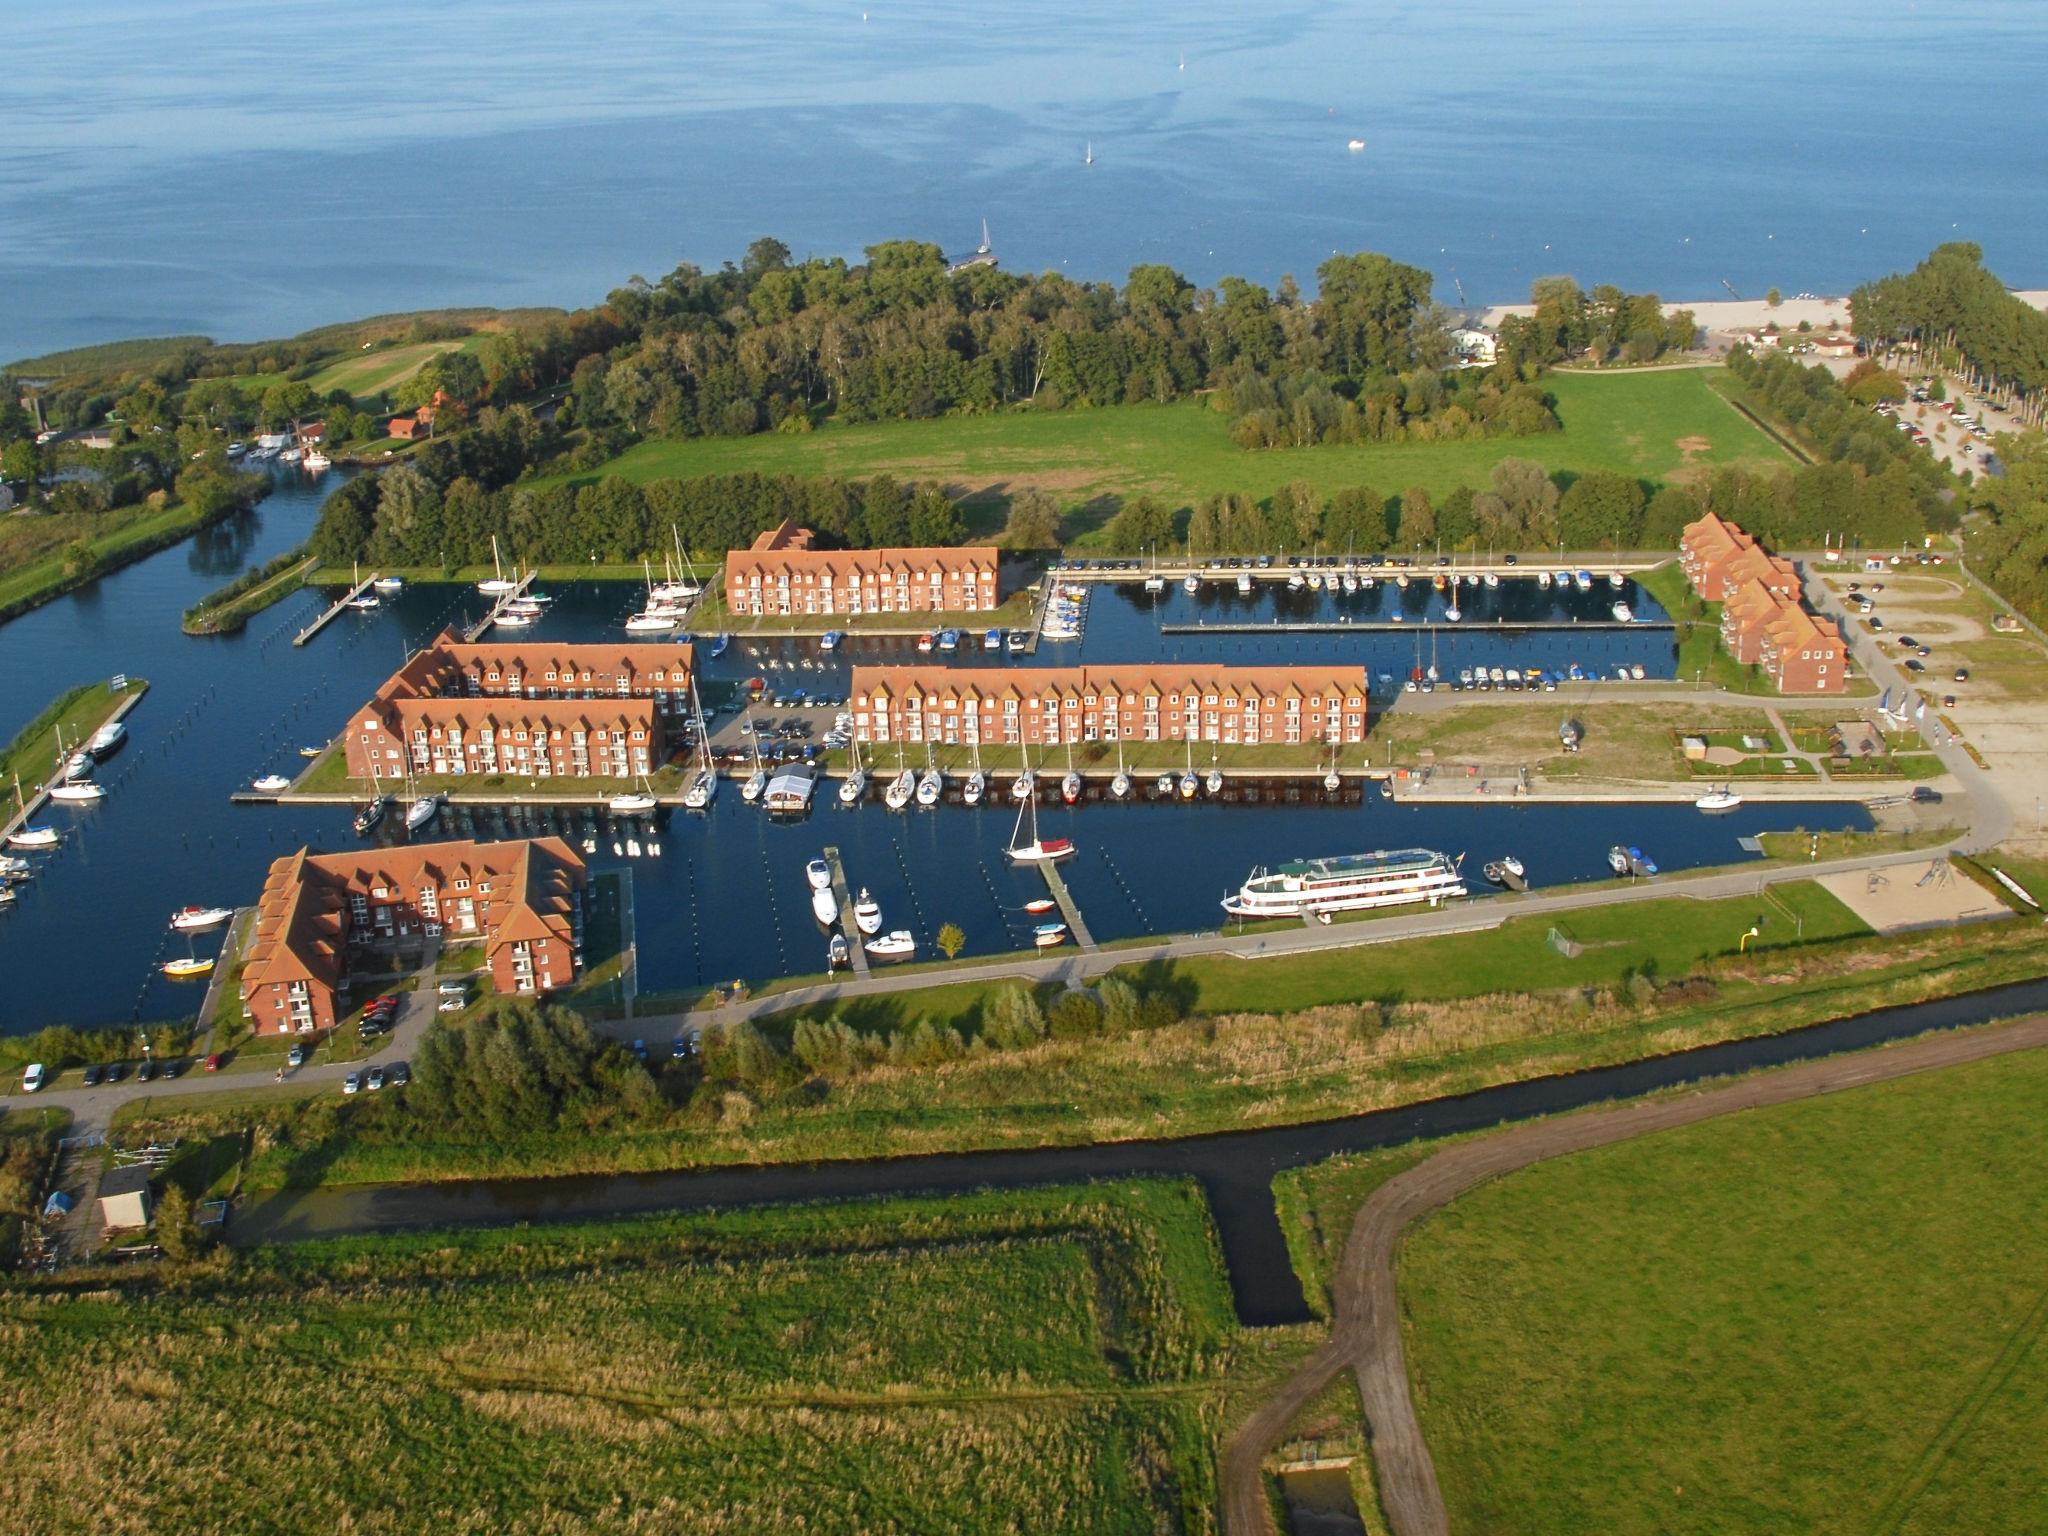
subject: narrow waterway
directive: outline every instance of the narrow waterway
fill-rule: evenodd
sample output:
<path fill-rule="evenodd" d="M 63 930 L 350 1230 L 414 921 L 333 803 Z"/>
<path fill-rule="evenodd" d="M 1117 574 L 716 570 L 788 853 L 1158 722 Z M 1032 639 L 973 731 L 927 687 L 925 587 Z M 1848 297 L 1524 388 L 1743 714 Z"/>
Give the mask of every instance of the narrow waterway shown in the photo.
<path fill-rule="evenodd" d="M 270 861 L 303 845 L 326 851 L 355 843 L 346 807 L 233 806 L 227 797 L 264 772 L 296 773 L 300 747 L 325 744 L 405 655 L 447 625 L 479 616 L 485 603 L 468 585 L 416 583 L 372 614 L 346 614 L 303 649 L 290 643 L 324 600 L 306 591 L 257 616 L 241 635 L 191 639 L 178 631 L 183 610 L 237 574 L 303 542 L 336 475 L 317 482 L 280 468 L 274 493 L 252 511 L 0 627 L 11 666 L 0 669 L 0 732 L 12 733 L 66 686 L 123 673 L 149 678 L 152 690 L 129 720 L 130 742 L 99 774 L 111 796 L 93 808 L 52 806 L 41 817 L 67 834 L 0 919 L 0 1032 L 176 1019 L 196 1011 L 200 987 L 162 978 L 161 962 L 186 951 L 165 920 L 180 905 L 239 905 L 254 899 Z M 1007 804 L 891 815 L 876 803 L 849 812 L 827 797 L 801 822 L 772 821 L 725 792 L 707 815 L 663 814 L 649 829 L 612 827 L 585 813 L 451 812 L 426 831 L 429 838 L 558 832 L 588 849 L 594 867 L 634 867 L 641 988 L 658 992 L 822 970 L 825 940 L 811 917 L 802 866 L 828 842 L 841 848 L 850 881 L 874 891 L 889 927 L 911 928 L 926 951 L 943 923 L 962 927 L 969 958 L 1028 947 L 1026 901 L 1043 893 L 1039 878 L 1002 858 L 1012 816 Z M 1667 872 L 1746 859 L 1740 839 L 1766 830 L 1867 828 L 1861 805 L 1771 802 L 1710 819 L 1683 805 L 1410 805 L 1354 796 L 1332 805 L 1311 788 L 1296 803 L 1143 803 L 1047 809 L 1042 830 L 1078 844 L 1064 874 L 1098 941 L 1216 928 L 1222 899 L 1258 864 L 1383 847 L 1426 847 L 1468 856 L 1468 871 L 1507 852 L 1523 858 L 1537 887 L 1606 878 L 1609 846 L 1636 845 Z M 1422 632 L 1192 635 L 1161 630 L 1214 617 L 1265 624 L 1396 608 L 1437 617 L 1447 597 L 1418 580 L 1405 592 L 1291 593 L 1277 582 L 1244 599 L 1232 587 L 1148 594 L 1137 584 L 1097 589 L 1081 640 L 999 663 L 1024 667 L 1124 660 L 1354 662 L 1397 680 L 1432 657 Z M 1656 607 L 1633 586 L 1562 592 L 1524 579 L 1459 593 L 1470 617 L 1438 633 L 1438 668 L 1485 664 L 1611 671 L 1631 662 L 1668 677 L 1673 637 L 1664 628 L 1574 628 L 1623 597 L 1649 616 Z M 811 638 L 741 640 L 705 671 L 714 680 L 765 676 L 776 690 L 844 694 L 853 663 L 923 660 L 910 637 L 857 638 L 828 658 Z M 637 594 L 631 583 L 569 583 L 531 641 L 614 639 Z M 966 666 L 990 660 L 975 635 L 947 660 Z M 1562 623 L 1562 630 L 1500 630 L 1493 618 Z M 376 836 L 404 835 L 391 817 Z"/>
<path fill-rule="evenodd" d="M 1138 1176 L 1193 1177 L 1211 1202 L 1240 1320 L 1250 1326 L 1285 1325 L 1311 1319 L 1273 1205 L 1271 1182 L 1277 1173 L 1339 1155 L 1550 1115 L 1715 1077 L 1755 1070 L 2048 1009 L 2048 978 L 1960 996 L 1877 1011 L 1778 1035 L 1720 1044 L 1616 1066 L 1542 1078 L 1335 1120 L 1182 1139 L 880 1160 L 724 1168 L 666 1173 L 283 1191 L 254 1198 L 234 1217 L 232 1240 L 240 1245 L 392 1230 L 568 1220 L 634 1213 L 1017 1187 Z"/>

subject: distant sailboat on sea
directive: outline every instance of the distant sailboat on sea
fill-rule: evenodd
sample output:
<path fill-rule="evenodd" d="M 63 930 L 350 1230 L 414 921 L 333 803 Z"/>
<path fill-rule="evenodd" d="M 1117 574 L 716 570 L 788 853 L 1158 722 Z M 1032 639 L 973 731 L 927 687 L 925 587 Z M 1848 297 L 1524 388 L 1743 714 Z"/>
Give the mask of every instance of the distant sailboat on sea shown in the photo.
<path fill-rule="evenodd" d="M 1089 141 L 1086 147 L 1084 158 L 1084 164 L 1092 166 L 1094 159 L 1092 148 L 1092 141 Z"/>

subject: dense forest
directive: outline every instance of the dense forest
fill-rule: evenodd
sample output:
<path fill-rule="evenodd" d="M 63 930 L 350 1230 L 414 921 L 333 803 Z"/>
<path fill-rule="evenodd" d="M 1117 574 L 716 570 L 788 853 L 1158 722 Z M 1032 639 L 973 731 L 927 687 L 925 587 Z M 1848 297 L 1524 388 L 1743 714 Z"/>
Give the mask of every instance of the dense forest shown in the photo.
<path fill-rule="evenodd" d="M 1854 331 L 1876 351 L 1904 342 L 1953 364 L 1982 387 L 1992 388 L 2039 426 L 2048 385 L 2048 315 L 2012 294 L 1982 263 L 1982 249 L 1970 242 L 1941 245 L 1913 270 L 1858 287 L 1851 297 Z"/>

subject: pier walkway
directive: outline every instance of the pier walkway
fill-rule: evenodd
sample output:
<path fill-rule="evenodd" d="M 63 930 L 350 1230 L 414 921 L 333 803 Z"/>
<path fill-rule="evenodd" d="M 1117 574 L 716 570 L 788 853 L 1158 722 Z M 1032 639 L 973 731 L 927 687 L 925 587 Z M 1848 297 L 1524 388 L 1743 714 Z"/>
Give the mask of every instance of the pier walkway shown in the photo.
<path fill-rule="evenodd" d="M 6 839 L 31 821 L 34 815 L 48 803 L 48 783 L 24 799 L 15 812 L 5 818 L 4 823 L 0 823 L 0 853 L 6 852 Z M 139 682 L 132 691 L 127 693 L 94 731 L 123 720 L 140 702 L 148 690 L 147 682 Z M 88 741 L 92 733 L 85 733 Z M 53 763 L 53 780 L 56 775 Z"/>
<path fill-rule="evenodd" d="M 347 608 L 349 604 L 362 595 L 382 574 L 373 571 L 370 575 L 356 583 L 308 625 L 294 636 L 291 644 L 295 647 L 303 647 Z"/>
<path fill-rule="evenodd" d="M 854 919 L 852 899 L 837 846 L 826 846 L 822 855 L 831 870 L 832 885 L 842 933 L 847 940 L 851 966 L 856 976 L 864 980 L 870 976 L 870 968 L 860 933 Z"/>
<path fill-rule="evenodd" d="M 472 643 L 476 641 L 496 624 L 507 606 L 512 602 L 524 597 L 539 573 L 536 567 L 518 576 L 515 587 L 497 596 L 484 617 L 464 630 L 464 641 Z"/>
<path fill-rule="evenodd" d="M 1056 860 L 1047 859 L 1040 862 L 1039 867 L 1077 945 L 1084 952 L 1094 952 L 1100 949 L 1087 928 L 1079 908 L 1058 869 Z"/>

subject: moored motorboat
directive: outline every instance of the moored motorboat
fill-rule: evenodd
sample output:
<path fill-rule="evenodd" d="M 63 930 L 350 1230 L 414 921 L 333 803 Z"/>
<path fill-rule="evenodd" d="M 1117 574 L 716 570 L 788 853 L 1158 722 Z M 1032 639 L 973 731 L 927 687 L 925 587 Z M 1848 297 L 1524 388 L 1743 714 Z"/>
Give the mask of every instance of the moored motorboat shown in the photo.
<path fill-rule="evenodd" d="M 1456 862 L 1442 853 L 1422 848 L 1330 857 L 1293 862 L 1272 870 L 1258 868 L 1222 905 L 1228 915 L 1241 918 L 1298 917 L 1310 912 L 1336 912 L 1426 902 L 1433 906 L 1444 899 L 1468 894 Z"/>
<path fill-rule="evenodd" d="M 850 947 L 844 934 L 834 933 L 828 946 L 828 970 L 846 969 L 850 964 Z"/>
<path fill-rule="evenodd" d="M 1067 936 L 1067 926 L 1062 922 L 1052 922 L 1034 926 L 1033 937 L 1034 946 L 1040 948 L 1054 947 L 1062 943 Z"/>
<path fill-rule="evenodd" d="M 112 754 L 125 741 L 127 734 L 125 725 L 117 720 L 103 726 L 88 740 L 85 751 L 97 760 Z"/>
<path fill-rule="evenodd" d="M 1174 792 L 1174 779 L 1171 774 L 1161 773 L 1155 781 L 1154 786 L 1155 795 L 1162 798 L 1170 797 Z"/>
<path fill-rule="evenodd" d="M 1694 800 L 1696 808 L 1704 812 L 1725 812 L 1736 808 L 1743 803 L 1742 798 L 1726 785 L 1712 790 Z"/>
<path fill-rule="evenodd" d="M 404 582 L 401 577 L 394 576 L 380 576 L 374 579 L 372 583 L 373 589 L 381 593 L 394 594 L 403 590 Z"/>
<path fill-rule="evenodd" d="M 253 780 L 252 787 L 255 791 L 268 794 L 280 793 L 290 788 L 291 780 L 286 776 L 279 774 L 268 774 Z"/>
<path fill-rule="evenodd" d="M 901 960 L 909 958 L 915 952 L 916 942 L 913 934 L 907 930 L 896 930 L 868 940 L 862 946 L 870 957 L 880 960 Z"/>
<path fill-rule="evenodd" d="M 1056 910 L 1058 904 L 1053 899 L 1046 897 L 1025 902 L 1023 910 L 1029 914 L 1043 914 Z"/>
<path fill-rule="evenodd" d="M 1633 613 L 1627 602 L 1617 601 L 1612 606 L 1610 611 L 1615 622 L 1625 624 L 1633 622 Z"/>
<path fill-rule="evenodd" d="M 830 890 L 832 883 L 831 867 L 823 857 L 809 860 L 805 867 L 806 880 L 811 890 L 821 892 Z"/>
<path fill-rule="evenodd" d="M 52 827 L 37 825 L 20 827 L 8 835 L 7 841 L 11 846 L 33 849 L 43 849 L 57 846 L 61 835 Z"/>
<path fill-rule="evenodd" d="M 658 804 L 657 798 L 652 793 L 640 791 L 614 795 L 607 800 L 606 807 L 610 814 L 621 816 L 637 816 L 646 814 L 656 809 Z"/>
<path fill-rule="evenodd" d="M 1617 591 L 1623 589 L 1625 583 L 1625 579 L 1621 572 L 1615 571 L 1608 574 L 1607 580 L 1610 588 Z"/>
<path fill-rule="evenodd" d="M 174 930 L 184 932 L 205 931 L 222 925 L 233 916 L 233 909 L 217 907 L 207 908 L 187 906 L 171 914 L 170 927 Z"/>
<path fill-rule="evenodd" d="M 829 928 L 837 921 L 838 915 L 837 903 L 830 889 L 813 889 L 810 893 L 811 906 L 814 917 L 820 924 Z"/>
<path fill-rule="evenodd" d="M 853 907 L 856 928 L 862 935 L 873 935 L 881 932 L 882 910 L 866 888 L 862 888 L 858 894 Z"/>
<path fill-rule="evenodd" d="M 834 652 L 845 639 L 845 632 L 840 630 L 828 630 L 821 636 L 819 644 L 820 652 L 828 654 Z"/>
<path fill-rule="evenodd" d="M 1253 587 L 1253 580 L 1249 573 L 1240 572 L 1236 579 L 1236 591 L 1242 596 L 1251 594 Z"/>
<path fill-rule="evenodd" d="M 1626 876 L 1630 870 L 1629 850 L 1619 845 L 1610 848 L 1607 858 L 1610 867 L 1616 875 Z"/>

